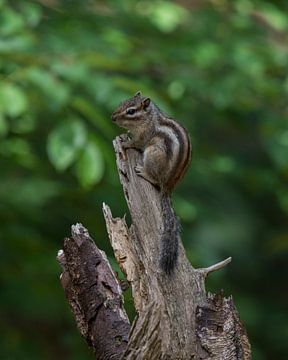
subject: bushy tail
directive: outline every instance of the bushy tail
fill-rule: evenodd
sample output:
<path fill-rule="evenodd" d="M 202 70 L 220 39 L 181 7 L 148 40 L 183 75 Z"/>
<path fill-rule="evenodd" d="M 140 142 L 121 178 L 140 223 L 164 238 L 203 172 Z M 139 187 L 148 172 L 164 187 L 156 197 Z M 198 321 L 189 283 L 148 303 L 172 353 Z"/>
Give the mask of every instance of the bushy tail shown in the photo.
<path fill-rule="evenodd" d="M 163 230 L 161 236 L 161 249 L 160 266 L 163 271 L 169 275 L 172 273 L 177 263 L 178 253 L 178 246 L 179 226 L 178 221 L 172 208 L 171 205 L 170 195 L 163 191 L 162 193 L 161 204 L 163 220 Z"/>

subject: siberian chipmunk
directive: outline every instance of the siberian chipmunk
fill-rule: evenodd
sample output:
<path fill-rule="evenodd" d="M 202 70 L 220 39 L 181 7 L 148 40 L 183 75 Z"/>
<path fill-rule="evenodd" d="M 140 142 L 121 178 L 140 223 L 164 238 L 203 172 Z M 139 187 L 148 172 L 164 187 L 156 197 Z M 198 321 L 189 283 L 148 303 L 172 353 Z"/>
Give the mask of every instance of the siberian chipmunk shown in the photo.
<path fill-rule="evenodd" d="M 189 136 L 187 132 L 179 123 L 163 114 L 160 110 L 150 99 L 141 95 L 141 92 L 137 92 L 133 97 L 123 102 L 112 115 L 112 120 L 121 127 L 129 130 L 132 138 L 122 144 L 124 150 L 131 148 L 137 149 L 143 151 L 142 165 L 138 164 L 135 168 L 136 173 L 160 189 L 161 193 L 161 208 L 163 219 L 163 230 L 161 236 L 161 249 L 160 266 L 163 271 L 168 274 L 172 273 L 177 263 L 178 251 L 179 223 L 171 206 L 171 193 L 173 189 L 185 174 L 191 159 L 191 144 Z"/>

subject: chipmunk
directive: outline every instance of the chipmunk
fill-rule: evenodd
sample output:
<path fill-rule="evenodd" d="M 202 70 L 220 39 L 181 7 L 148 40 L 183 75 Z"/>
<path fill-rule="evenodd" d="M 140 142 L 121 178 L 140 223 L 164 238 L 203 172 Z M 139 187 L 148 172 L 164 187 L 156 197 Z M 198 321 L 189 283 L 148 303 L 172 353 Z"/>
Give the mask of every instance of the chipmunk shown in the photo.
<path fill-rule="evenodd" d="M 140 90 L 131 98 L 123 102 L 112 115 L 112 119 L 118 126 L 128 129 L 133 138 L 122 144 L 123 150 L 133 148 L 143 152 L 143 159 L 142 164 L 137 164 L 135 168 L 136 173 L 160 189 L 161 195 L 161 210 L 163 218 L 163 230 L 161 236 L 161 251 L 160 266 L 163 271 L 168 274 L 172 273 L 177 263 L 178 251 L 179 223 L 171 206 L 171 192 L 185 174 L 191 159 L 191 144 L 189 136 L 187 132 L 179 123 L 163 114 L 157 106 L 147 97 L 142 97 Z"/>

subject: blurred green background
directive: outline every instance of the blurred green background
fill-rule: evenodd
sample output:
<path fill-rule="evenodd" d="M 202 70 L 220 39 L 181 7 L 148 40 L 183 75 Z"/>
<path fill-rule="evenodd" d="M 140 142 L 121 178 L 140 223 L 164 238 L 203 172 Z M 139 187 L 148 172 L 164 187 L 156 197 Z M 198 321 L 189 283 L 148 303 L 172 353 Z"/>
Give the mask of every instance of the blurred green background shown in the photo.
<path fill-rule="evenodd" d="M 227 296 L 231 294 L 247 328 L 253 351 L 253 359 L 288 359 L 288 295 L 287 291 L 288 207 L 288 1 L 221 0 L 167 1 L 150 0 L 96 1 L 67 0 L 11 1 L 0 0 L 0 297 L 1 359 L 94 359 L 76 328 L 59 282 L 60 269 L 55 258 L 64 237 L 69 235 L 71 223 L 81 222 L 87 227 L 99 246 L 107 251 L 116 268 L 106 232 L 101 207 L 103 201 L 110 205 L 114 216 L 123 216 L 127 209 L 118 178 L 111 141 L 121 131 L 110 121 L 110 115 L 119 102 L 140 90 L 155 101 L 162 109 L 185 125 L 191 134 L 194 148 L 193 161 L 187 176 L 174 193 L 174 204 L 183 226 L 183 240 L 192 264 L 197 267 L 208 266 L 232 255 L 233 263 L 208 279 L 207 290 L 216 292 L 223 288 Z M 131 318 L 133 313 L 131 294 L 126 294 L 126 305 Z"/>

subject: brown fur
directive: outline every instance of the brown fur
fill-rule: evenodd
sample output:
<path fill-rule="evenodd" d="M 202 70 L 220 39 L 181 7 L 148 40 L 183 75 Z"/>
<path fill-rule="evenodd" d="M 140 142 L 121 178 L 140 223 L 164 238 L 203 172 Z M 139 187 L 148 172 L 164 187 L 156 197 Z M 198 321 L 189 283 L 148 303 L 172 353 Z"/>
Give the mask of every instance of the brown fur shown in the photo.
<path fill-rule="evenodd" d="M 154 185 L 160 188 L 162 195 L 161 199 L 164 225 L 162 237 L 162 257 L 160 263 L 162 269 L 169 274 L 172 272 L 176 265 L 178 250 L 178 235 L 179 227 L 174 213 L 170 205 L 170 196 L 171 192 L 178 182 L 182 179 L 186 172 L 191 159 L 191 143 L 187 131 L 179 124 L 174 120 L 165 116 L 149 98 L 142 97 L 139 92 L 135 96 L 123 102 L 112 115 L 112 120 L 116 122 L 119 126 L 129 130 L 132 139 L 122 144 L 124 149 L 133 148 L 141 150 L 143 154 L 142 164 L 138 164 L 135 168 L 136 173 Z"/>

